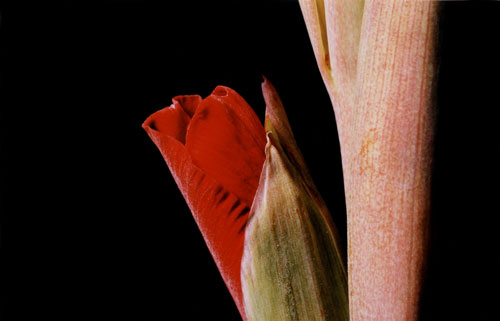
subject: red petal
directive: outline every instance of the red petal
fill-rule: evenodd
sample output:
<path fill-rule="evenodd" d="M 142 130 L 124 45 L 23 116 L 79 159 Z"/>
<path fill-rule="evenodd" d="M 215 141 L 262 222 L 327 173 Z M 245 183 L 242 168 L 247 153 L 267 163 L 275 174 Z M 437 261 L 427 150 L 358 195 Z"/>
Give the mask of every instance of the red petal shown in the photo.
<path fill-rule="evenodd" d="M 264 149 L 266 142 L 265 133 L 262 125 L 250 106 L 234 91 L 230 88 L 219 86 L 199 106 L 189 125 L 186 141 L 186 145 L 195 164 L 207 174 L 216 180 L 250 207 L 257 189 L 261 170 L 265 157 Z"/>
<path fill-rule="evenodd" d="M 153 114 L 145 122 L 143 126 L 162 153 L 178 186 L 187 202 L 221 274 L 233 297 L 244 320 L 246 320 L 243 305 L 240 274 L 245 228 L 249 210 L 255 194 L 264 160 L 265 136 L 264 128 L 251 108 L 237 93 L 227 87 L 217 87 L 211 95 L 202 101 L 199 96 L 180 96 L 175 98 L 172 105 Z"/>
<path fill-rule="evenodd" d="M 174 138 L 185 145 L 185 141 L 188 125 L 195 110 L 202 100 L 200 96 L 196 95 L 191 95 L 187 96 L 178 96 L 173 99 L 173 104 L 169 107 L 163 109 L 155 113 L 148 118 L 142 127 L 146 126 L 155 129 L 164 135 Z"/>

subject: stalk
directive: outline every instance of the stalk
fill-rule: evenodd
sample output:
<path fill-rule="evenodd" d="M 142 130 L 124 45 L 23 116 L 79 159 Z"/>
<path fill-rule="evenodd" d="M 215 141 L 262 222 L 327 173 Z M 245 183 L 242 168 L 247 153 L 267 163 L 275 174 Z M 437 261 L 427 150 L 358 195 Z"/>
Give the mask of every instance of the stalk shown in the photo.
<path fill-rule="evenodd" d="M 436 44 L 438 3 L 430 1 L 326 1 L 320 6 L 317 1 L 301 1 L 301 5 L 319 66 L 333 104 L 339 131 L 345 185 L 348 225 L 348 264 L 350 319 L 354 321 L 363 320 L 417 320 L 420 295 L 427 248 L 434 124 L 434 89 L 436 70 Z M 328 50 L 316 47 L 327 44 Z"/>

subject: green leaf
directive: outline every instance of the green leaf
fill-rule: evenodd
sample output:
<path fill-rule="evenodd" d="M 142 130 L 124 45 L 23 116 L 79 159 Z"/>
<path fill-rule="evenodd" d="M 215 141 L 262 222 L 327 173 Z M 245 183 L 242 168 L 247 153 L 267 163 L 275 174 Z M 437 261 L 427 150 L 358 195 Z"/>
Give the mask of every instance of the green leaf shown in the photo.
<path fill-rule="evenodd" d="M 250 214 L 250 218 L 246 231 L 241 273 L 244 302 L 248 320 L 254 321 L 307 320 L 337 320 L 347 321 L 349 317 L 347 280 L 346 269 L 339 251 L 329 213 L 325 212 L 326 208 L 311 191 L 314 187 L 300 155 L 291 131 L 277 129 L 267 117 L 266 124 L 267 136 L 266 157 L 257 192 Z M 268 108 L 276 108 L 276 105 L 269 104 L 270 100 L 266 97 Z M 281 124 L 289 129 L 288 122 L 285 118 Z M 275 111 L 273 115 L 284 115 L 284 111 Z M 288 151 L 280 144 L 284 141 Z"/>

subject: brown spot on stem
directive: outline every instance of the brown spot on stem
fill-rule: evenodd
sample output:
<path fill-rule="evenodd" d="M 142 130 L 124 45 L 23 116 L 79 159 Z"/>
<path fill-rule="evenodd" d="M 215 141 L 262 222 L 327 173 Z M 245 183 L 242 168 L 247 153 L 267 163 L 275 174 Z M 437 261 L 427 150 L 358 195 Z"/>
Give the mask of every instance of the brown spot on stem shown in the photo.
<path fill-rule="evenodd" d="M 374 167 L 371 160 L 377 139 L 377 134 L 375 128 L 371 128 L 364 136 L 359 154 L 360 162 L 360 175 L 368 174 L 374 171 Z"/>

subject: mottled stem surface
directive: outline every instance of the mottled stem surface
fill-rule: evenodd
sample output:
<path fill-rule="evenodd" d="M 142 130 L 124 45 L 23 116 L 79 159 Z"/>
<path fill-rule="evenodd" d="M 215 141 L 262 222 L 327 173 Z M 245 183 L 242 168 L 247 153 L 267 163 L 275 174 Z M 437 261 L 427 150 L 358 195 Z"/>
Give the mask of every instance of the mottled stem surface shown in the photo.
<path fill-rule="evenodd" d="M 345 184 L 348 224 L 348 263 L 350 319 L 354 321 L 379 320 L 417 320 L 419 300 L 426 254 L 430 200 L 430 181 L 434 125 L 434 108 L 435 58 L 438 4 L 432 1 L 324 1 L 324 11 L 313 5 L 321 1 L 301 1 L 301 5 L 321 72 L 333 103 L 339 131 Z M 313 18 L 323 15 L 326 28 L 314 23 Z M 327 43 L 329 52 L 315 48 Z M 362 11 L 362 17 L 353 13 L 353 7 Z M 351 26 L 344 22 L 351 18 Z M 358 38 L 360 43 L 353 43 Z"/>
<path fill-rule="evenodd" d="M 361 35 L 357 83 L 358 89 L 358 100 L 354 112 L 354 121 L 350 139 L 350 146 L 343 146 L 347 205 L 348 211 L 348 259 L 350 294 L 351 320 L 416 320 L 426 250 L 430 196 L 430 182 L 434 120 L 433 103 L 433 81 L 435 70 L 434 45 L 436 5 L 431 2 L 392 2 L 370 1 L 365 4 L 365 15 Z"/>

